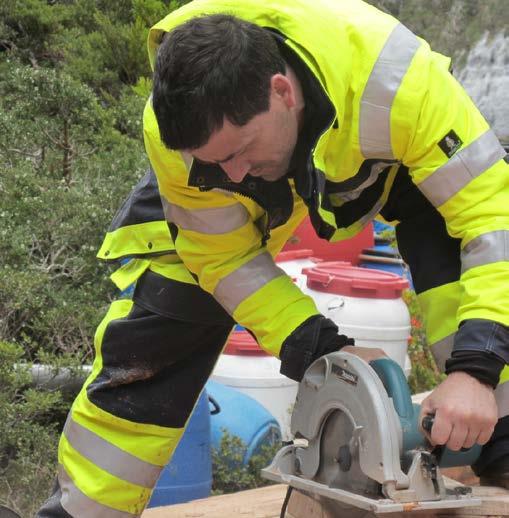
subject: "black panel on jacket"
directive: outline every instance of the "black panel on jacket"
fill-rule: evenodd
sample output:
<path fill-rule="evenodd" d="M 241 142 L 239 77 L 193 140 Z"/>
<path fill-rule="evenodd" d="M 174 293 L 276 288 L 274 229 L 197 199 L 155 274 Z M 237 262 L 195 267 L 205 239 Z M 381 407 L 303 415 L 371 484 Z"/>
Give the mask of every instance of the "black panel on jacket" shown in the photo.
<path fill-rule="evenodd" d="M 489 476 L 491 473 L 491 468 L 494 463 L 507 456 L 508 462 L 509 464 L 509 416 L 504 416 L 498 420 L 493 434 L 489 441 L 483 447 L 480 455 L 478 459 L 472 467 L 474 473 L 478 476 Z"/>
<path fill-rule="evenodd" d="M 410 268 L 415 291 L 420 293 L 444 284 L 459 280 L 461 272 L 460 247 L 460 240 L 451 237 L 447 232 L 445 222 L 441 215 L 418 189 L 411 179 L 407 168 L 402 167 L 397 174 L 387 202 L 381 211 L 382 216 L 388 221 L 399 220 L 400 223 L 396 226 L 396 234 L 399 252 Z"/>
<path fill-rule="evenodd" d="M 121 227 L 153 221 L 164 221 L 165 217 L 162 206 L 156 176 L 150 167 L 143 177 L 136 185 L 115 215 L 110 225 L 109 230 L 111 232 Z"/>
<path fill-rule="evenodd" d="M 352 177 L 340 182 L 333 182 L 327 179 L 325 183 L 327 193 L 345 193 L 356 189 L 370 177 L 373 167 L 376 167 L 380 165 L 386 166 L 388 171 L 395 161 L 378 159 L 368 159 L 363 161 L 357 173 Z"/>
<path fill-rule="evenodd" d="M 390 167 L 381 172 L 375 182 L 370 186 L 363 190 L 357 199 L 345 203 L 340 207 L 332 207 L 327 197 L 327 193 L 337 192 L 337 186 L 334 182 L 326 181 L 326 193 L 324 197 L 322 205 L 324 209 L 334 213 L 337 227 L 340 228 L 346 228 L 354 223 L 370 212 L 383 193 Z M 370 161 L 364 161 L 359 172 L 363 177 L 366 173 L 362 171 L 372 167 Z M 379 162 L 382 160 L 375 160 L 372 162 Z"/>
<path fill-rule="evenodd" d="M 233 182 L 218 164 L 205 164 L 195 160 L 191 168 L 188 181 L 189 186 L 197 187 L 204 192 L 216 188 L 241 194 L 253 200 L 267 211 L 269 229 L 277 228 L 287 222 L 293 212 L 293 198 L 292 191 L 287 178 L 283 177 L 275 181 L 269 181 L 247 174 L 241 182 Z"/>

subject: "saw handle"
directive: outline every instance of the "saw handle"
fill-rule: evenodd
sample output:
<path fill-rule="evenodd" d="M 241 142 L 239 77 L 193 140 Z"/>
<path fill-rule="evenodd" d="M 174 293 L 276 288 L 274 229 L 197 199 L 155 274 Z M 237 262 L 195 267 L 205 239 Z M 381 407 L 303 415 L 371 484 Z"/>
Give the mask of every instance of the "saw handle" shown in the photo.
<path fill-rule="evenodd" d="M 423 419 L 421 425 L 424 430 L 429 434 L 431 434 L 431 432 L 434 422 L 434 414 L 428 414 L 423 417 Z"/>
<path fill-rule="evenodd" d="M 388 395 L 392 400 L 396 411 L 400 418 L 407 419 L 411 419 L 414 414 L 414 410 L 410 390 L 404 372 L 398 363 L 389 358 L 380 358 L 370 362 L 370 366 L 374 369 L 378 376 L 381 380 L 386 390 Z"/>
<path fill-rule="evenodd" d="M 431 434 L 431 431 L 434 423 L 435 415 L 433 412 L 432 414 L 428 414 L 423 417 L 421 424 L 422 428 L 429 434 Z M 461 448 L 460 452 L 466 452 L 470 450 L 470 448 Z"/>
<path fill-rule="evenodd" d="M 389 396 L 400 419 L 403 438 L 403 452 L 428 444 L 427 440 L 419 430 L 420 405 L 413 405 L 410 390 L 404 372 L 398 364 L 389 358 L 380 358 L 369 363 L 375 371 L 382 382 Z M 477 444 L 470 449 L 453 452 L 442 446 L 435 450 L 438 462 L 441 467 L 450 467 L 472 465 L 480 455 L 481 446 Z M 423 429 L 430 434 L 434 421 L 434 414 L 425 415 L 421 423 Z"/>

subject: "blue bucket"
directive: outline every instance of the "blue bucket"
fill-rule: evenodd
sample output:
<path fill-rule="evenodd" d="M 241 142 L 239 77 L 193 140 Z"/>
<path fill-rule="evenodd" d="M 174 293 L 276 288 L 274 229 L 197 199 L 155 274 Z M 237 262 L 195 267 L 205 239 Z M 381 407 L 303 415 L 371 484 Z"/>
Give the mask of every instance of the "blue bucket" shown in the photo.
<path fill-rule="evenodd" d="M 210 380 L 205 387 L 211 399 L 218 407 L 211 417 L 211 446 L 216 449 L 220 448 L 221 441 L 225 430 L 230 435 L 240 438 L 246 446 L 243 462 L 245 466 L 254 455 L 260 454 L 264 445 L 271 446 L 281 443 L 281 431 L 277 420 L 259 402 L 247 395 L 235 389 Z"/>
<path fill-rule="evenodd" d="M 212 465 L 210 443 L 210 412 L 207 391 L 203 391 L 190 418 L 187 428 L 170 462 L 162 471 L 147 507 L 153 507 L 176 504 L 210 496 L 212 481 Z"/>

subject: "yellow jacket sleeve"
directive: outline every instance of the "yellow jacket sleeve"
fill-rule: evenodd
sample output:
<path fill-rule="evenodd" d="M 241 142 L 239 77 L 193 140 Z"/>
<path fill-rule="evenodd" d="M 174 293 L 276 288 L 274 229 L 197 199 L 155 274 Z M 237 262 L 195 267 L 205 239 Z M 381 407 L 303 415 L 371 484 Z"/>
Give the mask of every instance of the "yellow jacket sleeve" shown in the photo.
<path fill-rule="evenodd" d="M 504 159 L 506 154 L 492 130 L 464 90 L 448 71 L 448 61 L 423 46 L 417 55 L 401 89 L 403 93 L 395 99 L 396 113 L 407 114 L 399 120 L 392 120 L 393 135 L 404 135 L 394 144 L 399 157 L 408 168 L 413 181 L 444 218 L 448 233 L 461 241 L 461 297 L 457 317 L 457 324 L 476 318 L 509 326 L 509 166 Z M 490 347 L 487 343 L 478 348 Z"/>

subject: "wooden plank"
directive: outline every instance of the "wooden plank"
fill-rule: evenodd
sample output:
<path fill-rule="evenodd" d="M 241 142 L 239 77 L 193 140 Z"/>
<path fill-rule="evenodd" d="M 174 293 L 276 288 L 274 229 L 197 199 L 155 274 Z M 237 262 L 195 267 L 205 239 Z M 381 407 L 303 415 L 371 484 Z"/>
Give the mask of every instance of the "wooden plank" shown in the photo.
<path fill-rule="evenodd" d="M 279 518 L 282 506 L 287 490 L 287 485 L 279 484 L 251 490 L 197 500 L 183 504 L 148 509 L 142 514 L 142 518 L 238 518 Z"/>
<path fill-rule="evenodd" d="M 143 513 L 142 518 L 245 518 L 279 518 L 287 488 L 287 485 L 273 485 L 262 488 L 198 500 L 184 504 L 148 509 Z M 418 518 L 493 518 L 509 516 L 509 491 L 500 488 L 472 486 L 474 495 L 482 498 L 483 503 L 481 507 L 463 508 L 465 509 L 434 512 L 426 511 L 416 511 L 404 513 L 396 513 L 376 514 L 350 509 L 339 513 L 337 504 L 327 499 L 321 500 L 306 495 L 296 490 L 292 493 L 286 514 L 286 518 L 336 518 L 340 516 L 371 518 L 400 518 L 409 514 Z M 445 477 L 446 485 L 453 486 L 461 485 L 461 481 L 474 484 L 479 482 L 468 467 L 443 470 L 444 475 L 454 475 L 456 481 Z"/>
<path fill-rule="evenodd" d="M 452 510 L 430 511 L 416 511 L 401 513 L 387 513 L 379 514 L 361 511 L 338 504 L 328 499 L 314 497 L 295 490 L 293 492 L 288 507 L 288 518 L 335 518 L 339 516 L 344 516 L 364 518 L 399 518 L 411 514 L 417 518 L 493 518 L 509 516 L 509 491 L 501 488 L 473 486 L 473 494 L 482 498 L 482 505 L 478 507 L 472 507 Z M 457 481 L 445 478 L 446 486 L 452 487 L 459 485 Z"/>

